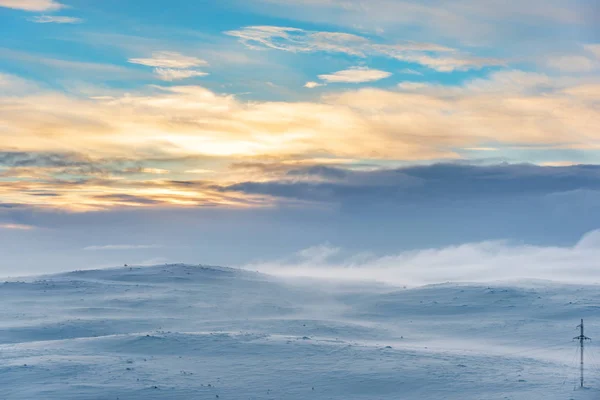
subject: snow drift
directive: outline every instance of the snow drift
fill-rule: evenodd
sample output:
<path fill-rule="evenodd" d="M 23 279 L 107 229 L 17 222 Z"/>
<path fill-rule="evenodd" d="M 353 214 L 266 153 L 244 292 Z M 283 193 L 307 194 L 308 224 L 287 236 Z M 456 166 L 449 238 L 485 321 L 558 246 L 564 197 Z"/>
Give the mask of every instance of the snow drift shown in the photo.
<path fill-rule="evenodd" d="M 407 289 L 381 284 L 319 280 L 283 279 L 255 272 L 224 268 L 181 265 L 165 265 L 152 267 L 83 271 L 0 283 L 0 399 L 217 399 L 430 399 L 590 399 L 598 397 L 597 352 L 593 344 L 588 350 L 588 390 L 572 391 L 577 374 L 576 344 L 571 341 L 580 318 L 585 318 L 588 336 L 600 336 L 600 325 L 596 319 L 600 302 L 598 286 L 551 284 L 522 285 L 446 284 Z"/>

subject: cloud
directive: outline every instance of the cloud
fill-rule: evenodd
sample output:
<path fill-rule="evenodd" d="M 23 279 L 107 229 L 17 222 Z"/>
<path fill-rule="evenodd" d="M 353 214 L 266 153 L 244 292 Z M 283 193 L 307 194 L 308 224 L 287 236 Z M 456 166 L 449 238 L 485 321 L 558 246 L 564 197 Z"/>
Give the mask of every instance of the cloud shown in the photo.
<path fill-rule="evenodd" d="M 465 148 L 465 150 L 474 151 L 492 152 L 500 150 L 498 148 L 490 147 L 473 147 L 471 148 Z M 569 165 L 573 165 L 575 164 L 571 164 Z"/>
<path fill-rule="evenodd" d="M 486 57 L 477 57 L 462 53 L 450 48 L 429 44 L 420 44 L 418 45 L 380 45 L 376 46 L 377 51 L 381 54 L 401 61 L 420 64 L 440 72 L 465 71 L 475 69 L 480 69 L 487 66 L 501 66 L 505 65 L 505 61 L 496 58 Z"/>
<path fill-rule="evenodd" d="M 167 174 L 171 171 L 165 169 L 155 168 L 141 168 L 140 172 L 150 174 L 155 174 L 160 175 Z"/>
<path fill-rule="evenodd" d="M 68 175 L 74 178 L 98 178 L 117 179 L 126 175 L 143 174 L 168 174 L 169 170 L 158 168 L 144 167 L 142 161 L 125 158 L 102 158 L 87 156 L 80 153 L 64 152 L 28 152 L 6 151 L 0 153 L 0 176 L 17 178 L 42 178 L 47 179 L 53 176 L 61 176 Z"/>
<path fill-rule="evenodd" d="M 390 52 L 389 55 L 398 60 L 408 62 L 420 64 L 440 72 L 465 71 L 476 69 L 480 69 L 487 66 L 504 66 L 506 65 L 504 61 L 496 58 L 487 58 L 475 57 L 467 55 L 445 56 L 432 56 L 428 54 L 421 54 L 413 52 L 405 53 Z"/>
<path fill-rule="evenodd" d="M 592 54 L 597 58 L 600 59 L 600 44 L 589 44 L 584 46 L 585 50 Z"/>
<path fill-rule="evenodd" d="M 114 158 L 93 158 L 75 153 L 22 152 L 0 152 L 0 178 L 11 182 L 0 187 L 0 194 L 7 199 L 29 199 L 25 202 L 42 207 L 59 207 L 78 211 L 122 206 L 127 207 L 142 207 L 172 204 L 187 206 L 225 204 L 241 206 L 251 204 L 257 196 L 243 196 L 236 194 L 221 193 L 207 184 L 198 183 L 193 185 L 182 186 L 179 182 L 169 180 L 168 176 L 178 173 L 188 165 L 196 165 L 192 160 L 182 159 L 177 172 L 157 167 L 159 165 L 172 165 L 175 160 L 171 158 L 148 160 L 141 160 L 122 157 Z"/>
<path fill-rule="evenodd" d="M 572 184 L 581 190 L 555 191 L 565 189 L 574 176 L 585 175 L 585 169 L 539 168 L 537 175 L 552 174 L 551 183 L 542 190 L 539 183 L 519 195 L 519 186 L 526 188 L 532 183 L 506 171 L 494 179 L 494 169 L 476 172 L 457 172 L 451 168 L 425 168 L 420 172 L 414 171 L 403 179 L 398 171 L 354 175 L 351 171 L 326 171 L 321 167 L 289 173 L 287 180 L 315 182 L 319 179 L 350 186 L 345 196 L 337 187 L 333 196 L 325 194 L 324 188 L 315 188 L 329 202 L 316 204 L 290 200 L 277 202 L 277 207 L 201 206 L 182 207 L 166 201 L 171 193 L 167 191 L 151 193 L 142 191 L 152 186 L 119 186 L 125 196 L 102 201 L 158 201 L 144 206 L 111 205 L 99 211 L 67 212 L 71 208 L 49 209 L 45 200 L 39 201 L 43 206 L 0 205 L 0 221 L 40 227 L 36 230 L 3 231 L 0 252 L 3 256 L 4 274 L 16 276 L 24 271 L 72 270 L 83 266 L 132 264 L 136 260 L 150 258 L 147 249 L 124 251 L 81 251 L 85 247 L 93 245 L 158 244 L 165 247 L 153 251 L 173 261 L 219 265 L 241 265 L 258 260 L 276 261 L 283 265 L 295 265 L 299 260 L 286 257 L 298 250 L 324 244 L 322 252 L 313 251 L 312 257 L 332 251 L 324 265 L 344 264 L 351 258 L 357 263 L 425 248 L 441 249 L 450 246 L 509 238 L 516 243 L 526 243 L 539 247 L 571 247 L 583 233 L 600 227 L 600 191 L 577 179 Z M 83 202 L 74 195 L 105 195 L 116 188 L 93 186 L 74 186 L 69 189 L 69 203 Z M 245 251 L 227 252 L 230 243 L 240 243 Z M 0 197 L 6 203 L 16 199 L 14 193 L 3 192 Z M 180 190 L 203 190 L 196 180 L 196 189 L 191 184 L 179 185 Z M 288 171 L 300 168 L 287 165 L 278 175 L 288 175 Z M 162 190 L 175 187 L 163 186 L 156 182 L 147 182 Z M 255 178 L 258 182 L 266 176 L 255 171 Z M 420 198 L 417 189 L 422 179 L 424 183 Z M 462 179 L 447 179 L 458 173 Z M 16 251 L 26 246 L 30 252 Z M 205 185 L 214 186 L 215 181 L 207 181 Z M 87 235 L 81 235 L 82 226 L 86 229 Z M 383 188 L 385 181 L 393 187 Z M 367 258 L 362 252 L 373 252 Z M 519 174 L 527 175 L 526 167 Z M 268 165 L 271 170 L 281 166 Z M 481 184 L 470 183 L 482 179 Z"/>
<path fill-rule="evenodd" d="M 542 196 L 581 190 L 588 190 L 600 193 L 600 167 L 591 165 L 560 166 L 546 167 L 529 164 L 506 164 L 483 166 L 452 164 L 435 164 L 423 166 L 414 166 L 395 169 L 381 169 L 360 171 L 326 166 L 314 166 L 303 168 L 295 168 L 291 165 L 276 179 L 265 181 L 244 182 L 224 187 L 223 190 L 265 195 L 307 201 L 311 201 L 350 205 L 373 206 L 379 204 L 386 204 L 398 207 L 409 204 L 435 203 L 440 201 L 493 200 L 503 198 L 517 198 L 527 196 Z"/>
<path fill-rule="evenodd" d="M 398 88 L 402 90 L 405 90 L 410 91 L 423 89 L 431 87 L 432 85 L 428 83 L 424 82 L 412 82 L 408 81 L 406 82 L 402 82 L 398 84 Z"/>
<path fill-rule="evenodd" d="M 203 181 L 179 181 L 167 179 L 166 173 L 157 174 L 162 178 L 153 177 L 125 176 L 96 176 L 89 172 L 83 175 L 73 175 L 69 172 L 58 172 L 30 169 L 26 173 L 3 175 L 1 177 L 10 179 L 10 184 L 0 186 L 0 195 L 5 199 L 30 205 L 38 208 L 61 209 L 78 212 L 93 210 L 132 207 L 212 207 L 216 206 L 241 208 L 248 207 L 263 207 L 272 203 L 268 197 L 221 191 L 214 183 Z M 142 169 L 139 174 L 157 175 L 154 171 L 149 172 Z"/>
<path fill-rule="evenodd" d="M 154 72 L 161 80 L 168 81 L 172 81 L 186 79 L 194 77 L 199 77 L 208 75 L 208 73 L 200 71 L 194 70 L 179 69 L 167 68 L 155 68 Z"/>
<path fill-rule="evenodd" d="M 461 86 L 428 86 L 409 92 L 375 89 L 360 89 L 328 94 L 316 102 L 240 102 L 234 96 L 218 94 L 198 86 L 180 86 L 154 89 L 150 92 L 114 93 L 114 96 L 86 99 L 42 92 L 17 98 L 2 98 L 6 110 L 2 115 L 7 131 L 20 132 L 11 139 L 11 146 L 22 151 L 61 151 L 68 147 L 85 153 L 93 148 L 96 155 L 129 156 L 131 146 L 137 146 L 139 156 L 151 156 L 158 148 L 164 153 L 184 155 L 198 153 L 216 156 L 241 156 L 304 154 L 321 150 L 336 156 L 384 159 L 416 159 L 441 157 L 452 154 L 450 148 L 483 146 L 492 141 L 515 145 L 522 144 L 545 146 L 594 146 L 595 126 L 599 116 L 595 106 L 599 93 L 592 85 L 575 83 L 565 87 L 543 75 L 513 71 L 493 74 L 488 78 L 470 81 Z M 351 137 L 359 144 L 365 136 L 372 137 L 372 141 L 355 146 Z"/>
<path fill-rule="evenodd" d="M 253 12 L 259 12 L 272 16 L 337 26 L 377 33 L 385 32 L 388 37 L 405 37 L 408 31 L 418 37 L 436 37 L 454 41 L 459 40 L 467 44 L 488 44 L 519 40 L 528 43 L 546 41 L 550 38 L 559 40 L 564 38 L 565 30 L 573 27 L 585 31 L 582 25 L 593 29 L 597 22 L 593 16 L 598 14 L 596 6 L 586 1 L 565 2 L 561 0 L 532 0 L 525 3 L 514 0 L 505 1 L 491 0 L 484 3 L 477 0 L 463 0 L 456 4 L 435 1 L 395 0 L 371 0 L 367 2 L 360 0 L 258 0 L 251 5 L 241 2 L 237 2 L 242 6 L 252 7 Z"/>
<path fill-rule="evenodd" d="M 450 72 L 456 70 L 480 69 L 486 66 L 495 66 L 504 65 L 504 61 L 493 58 L 481 58 L 461 53 L 455 49 L 437 44 L 408 41 L 391 44 L 376 43 L 364 37 L 352 34 L 340 32 L 330 32 L 308 31 L 296 28 L 269 26 L 251 26 L 238 30 L 225 32 L 226 34 L 239 38 L 240 42 L 252 49 L 273 49 L 291 52 L 318 52 L 341 53 L 357 57 L 377 56 L 390 57 L 402 61 L 420 64 L 441 72 Z"/>
<path fill-rule="evenodd" d="M 392 74 L 388 72 L 375 69 L 371 69 L 366 67 L 355 67 L 350 69 L 339 71 L 332 74 L 327 74 L 319 75 L 319 79 L 323 80 L 330 83 L 355 83 L 372 82 L 390 77 Z"/>
<path fill-rule="evenodd" d="M 0 223 L 0 229 L 15 230 L 30 230 L 35 229 L 35 227 L 28 225 L 23 224 L 7 223 Z"/>
<path fill-rule="evenodd" d="M 424 74 L 420 72 L 412 69 L 404 69 L 399 71 L 399 73 L 403 74 L 414 75 L 418 75 L 422 76 Z"/>
<path fill-rule="evenodd" d="M 64 5 L 57 2 L 53 0 L 0 0 L 0 7 L 5 7 L 9 8 L 22 10 L 27 11 L 54 11 L 65 7 Z"/>
<path fill-rule="evenodd" d="M 579 46 L 569 53 L 556 55 L 556 54 L 546 58 L 546 65 L 550 68 L 565 73 L 583 73 L 592 72 L 600 69 L 600 45 L 596 44 L 586 44 L 588 45 Z"/>
<path fill-rule="evenodd" d="M 312 89 L 317 87 L 324 86 L 324 84 L 312 81 L 308 81 L 304 86 L 306 88 Z"/>
<path fill-rule="evenodd" d="M 527 159 L 526 151 L 553 154 L 539 161 L 579 161 L 584 153 L 600 150 L 598 101 L 600 97 L 600 87 L 583 79 L 564 80 L 522 71 L 502 71 L 458 85 L 436 85 L 388 90 L 369 88 L 328 93 L 313 101 L 242 101 L 233 95 L 217 93 L 197 85 L 149 86 L 139 90 L 118 90 L 65 94 L 0 78 L 0 130 L 0 147 L 11 150 L 0 157 L 5 166 L 0 172 L 10 183 L 0 186 L 0 196 L 8 203 L 34 204 L 66 208 L 93 209 L 126 206 L 152 206 L 168 204 L 182 206 L 217 205 L 247 207 L 273 204 L 273 197 L 283 197 L 290 201 L 313 201 L 310 197 L 280 195 L 275 192 L 309 191 L 310 187 L 280 185 L 281 171 L 235 170 L 227 168 L 232 163 L 278 161 L 312 164 L 318 159 L 349 160 L 358 168 L 413 162 L 428 162 L 462 158 L 472 148 L 499 148 L 497 158 L 516 153 L 513 159 Z M 210 180 L 184 185 L 178 183 L 183 172 L 191 170 L 211 170 Z M 328 196 L 340 188 L 315 188 L 313 198 Z M 147 174 L 143 169 L 169 170 L 165 175 Z"/>
<path fill-rule="evenodd" d="M 187 56 L 177 52 L 163 51 L 158 52 L 154 52 L 151 58 L 133 58 L 129 59 L 130 63 L 143 65 L 153 67 L 172 69 L 185 69 L 193 67 L 209 65 L 206 61 L 196 57 L 191 56 Z"/>
<path fill-rule="evenodd" d="M 90 160 L 73 153 L 33 152 L 0 151 L 0 166 L 15 167 L 68 167 L 89 165 Z"/>
<path fill-rule="evenodd" d="M 565 85 L 561 79 L 556 77 L 552 78 L 546 74 L 533 72 L 528 72 L 517 70 L 503 70 L 495 72 L 488 77 L 481 79 L 474 79 L 466 83 L 466 87 L 473 92 L 484 93 L 521 93 L 527 95 L 538 95 L 542 93 L 558 93 Z"/>
<path fill-rule="evenodd" d="M 216 171 L 205 169 L 194 169 L 192 170 L 188 170 L 184 171 L 185 173 L 194 174 L 206 174 L 211 173 Z"/>
<path fill-rule="evenodd" d="M 162 248 L 162 246 L 153 244 L 149 245 L 140 245 L 123 244 L 119 245 L 110 245 L 92 246 L 88 246 L 83 249 L 89 251 L 107 251 L 132 250 L 149 249 L 153 249 Z"/>
<path fill-rule="evenodd" d="M 343 250 L 326 246 L 304 250 L 294 258 L 269 262 L 253 263 L 246 266 L 247 269 L 285 277 L 322 279 L 338 281 L 378 282 L 398 286 L 435 284 L 449 282 L 484 282 L 507 281 L 548 280 L 564 283 L 581 284 L 600 283 L 600 277 L 596 262 L 600 256 L 600 231 L 592 231 L 582 237 L 578 243 L 569 247 L 550 247 L 514 244 L 502 241 L 469 243 L 455 246 L 402 252 L 383 256 L 375 256 L 368 254 L 350 254 L 340 260 L 333 260 L 332 256 L 338 256 Z"/>
<path fill-rule="evenodd" d="M 82 23 L 84 19 L 74 17 L 60 16 L 38 16 L 28 19 L 31 21 L 37 23 L 48 23 L 69 24 L 75 24 Z"/>
<path fill-rule="evenodd" d="M 162 51 L 153 53 L 152 58 L 135 58 L 129 59 L 130 63 L 143 65 L 151 67 L 155 67 L 154 72 L 159 79 L 166 81 L 171 81 L 187 79 L 195 77 L 200 77 L 208 75 L 208 73 L 189 68 L 200 66 L 205 66 L 209 64 L 206 61 L 196 57 L 188 56 L 176 52 Z"/>
<path fill-rule="evenodd" d="M 0 88 L 4 96 L 20 95 L 38 92 L 40 89 L 39 85 L 34 82 L 27 80 L 15 75 L 0 72 Z"/>
<path fill-rule="evenodd" d="M 74 78 L 76 73 L 78 78 L 82 77 L 87 80 L 91 75 L 95 78 L 104 78 L 117 79 L 115 78 L 129 79 L 134 78 L 139 79 L 141 74 L 137 71 L 123 67 L 118 65 L 77 61 L 48 57 L 40 54 L 18 51 L 6 48 L 0 48 L 0 57 L 8 59 L 27 65 L 27 68 L 43 68 L 45 72 L 49 69 L 58 70 L 63 73 L 68 72 L 70 78 Z M 2 75 L 11 77 L 9 79 L 25 82 L 25 80 L 12 75 L 0 74 L 0 82 L 2 79 Z M 37 86 L 38 92 L 40 89 L 40 85 L 28 80 L 29 86 Z"/>
<path fill-rule="evenodd" d="M 565 72 L 588 72 L 598 68 L 600 65 L 599 63 L 585 56 L 577 55 L 570 55 L 568 56 L 562 56 L 554 57 L 550 58 L 547 62 L 549 67 Z"/>
<path fill-rule="evenodd" d="M 540 163 L 541 166 L 556 167 L 563 167 L 570 166 L 579 165 L 581 164 L 576 162 L 570 161 L 550 161 L 548 162 L 544 162 Z"/>
<path fill-rule="evenodd" d="M 250 26 L 239 30 L 227 31 L 225 34 L 239 38 L 240 42 L 253 49 L 268 48 L 293 52 L 333 52 L 344 53 L 357 56 L 364 57 L 364 53 L 360 48 L 368 43 L 367 39 L 353 34 L 334 32 L 311 32 L 296 28 L 271 26 Z"/>

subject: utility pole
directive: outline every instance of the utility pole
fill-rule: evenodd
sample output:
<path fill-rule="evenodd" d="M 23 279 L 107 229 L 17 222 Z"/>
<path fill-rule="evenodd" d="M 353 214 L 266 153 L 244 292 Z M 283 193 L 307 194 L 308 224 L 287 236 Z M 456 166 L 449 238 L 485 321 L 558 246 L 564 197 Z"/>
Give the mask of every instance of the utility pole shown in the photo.
<path fill-rule="evenodd" d="M 587 340 L 591 340 L 591 339 L 585 336 L 584 333 L 584 323 L 582 318 L 581 320 L 581 324 L 576 327 L 581 329 L 580 330 L 580 335 L 574 338 L 574 340 L 579 340 L 580 344 L 580 387 L 583 388 L 584 386 L 584 342 Z"/>

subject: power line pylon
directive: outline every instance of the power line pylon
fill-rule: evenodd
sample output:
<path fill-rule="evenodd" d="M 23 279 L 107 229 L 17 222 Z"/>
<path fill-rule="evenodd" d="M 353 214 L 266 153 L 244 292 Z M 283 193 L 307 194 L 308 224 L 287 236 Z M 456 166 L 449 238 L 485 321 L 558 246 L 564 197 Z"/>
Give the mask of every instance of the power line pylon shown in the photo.
<path fill-rule="evenodd" d="M 584 342 L 587 340 L 591 340 L 591 339 L 585 336 L 584 333 L 584 323 L 582 318 L 581 320 L 581 324 L 576 327 L 581 329 L 580 330 L 580 335 L 572 339 L 577 340 L 580 342 L 580 388 L 584 388 Z"/>

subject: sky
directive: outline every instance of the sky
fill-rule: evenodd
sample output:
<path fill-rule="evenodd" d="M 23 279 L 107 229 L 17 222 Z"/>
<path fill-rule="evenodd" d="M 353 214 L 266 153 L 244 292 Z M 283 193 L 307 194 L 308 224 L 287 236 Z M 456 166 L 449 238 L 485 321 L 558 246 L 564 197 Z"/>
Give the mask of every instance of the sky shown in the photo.
<path fill-rule="evenodd" d="M 453 2 L 434 0 L 169 0 L 0 0 L 0 276 L 136 264 L 179 262 L 227 265 L 278 265 L 315 249 L 336 249 L 331 257 L 397 257 L 412 264 L 405 252 L 432 251 L 440 255 L 453 246 L 499 244 L 517 252 L 524 246 L 572 251 L 600 226 L 600 4 L 595 0 L 458 0 Z"/>

